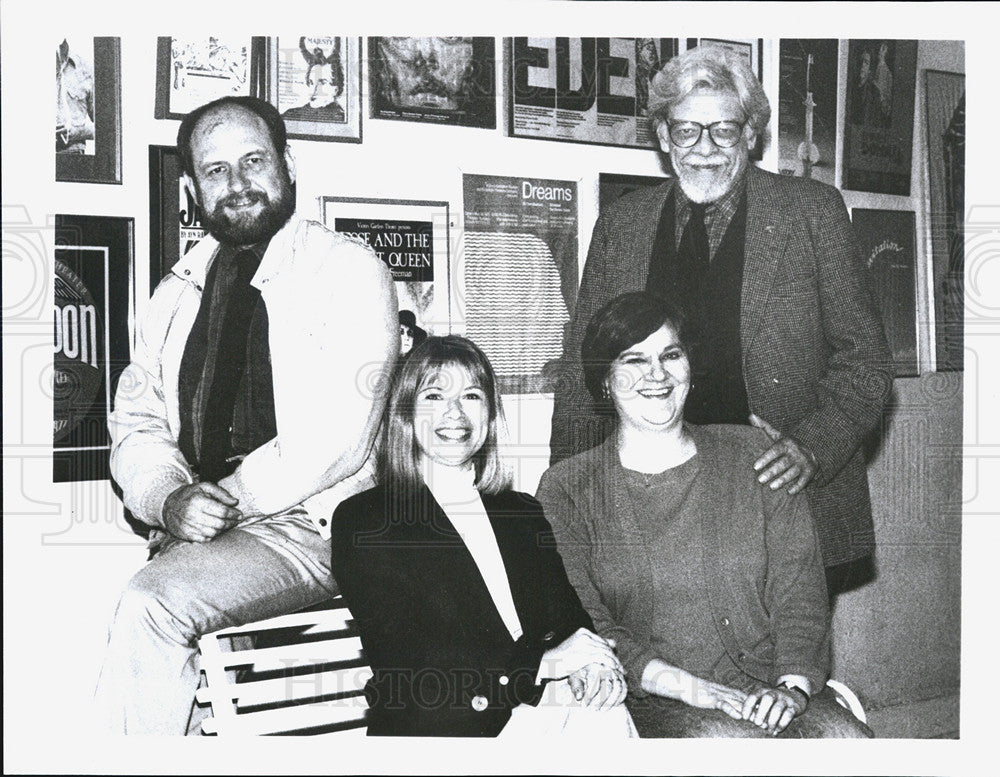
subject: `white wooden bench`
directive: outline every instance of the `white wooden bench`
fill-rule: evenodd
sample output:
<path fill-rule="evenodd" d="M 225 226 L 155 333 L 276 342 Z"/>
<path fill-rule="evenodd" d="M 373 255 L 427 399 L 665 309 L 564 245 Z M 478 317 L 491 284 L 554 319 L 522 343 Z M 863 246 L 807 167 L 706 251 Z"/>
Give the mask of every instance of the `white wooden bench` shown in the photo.
<path fill-rule="evenodd" d="M 213 632 L 202 637 L 199 642 L 204 683 L 197 692 L 196 703 L 211 706 L 211 716 L 202 721 L 203 734 L 258 736 L 271 734 L 364 735 L 367 704 L 362 688 L 371 675 L 362 655 L 361 643 L 347 609 L 338 597 L 324 609 L 314 609 Z"/>

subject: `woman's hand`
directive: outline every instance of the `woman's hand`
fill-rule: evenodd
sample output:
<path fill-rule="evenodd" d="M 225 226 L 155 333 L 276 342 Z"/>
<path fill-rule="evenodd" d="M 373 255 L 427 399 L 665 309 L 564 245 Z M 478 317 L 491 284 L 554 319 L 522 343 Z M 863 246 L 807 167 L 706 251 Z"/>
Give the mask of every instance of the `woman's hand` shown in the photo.
<path fill-rule="evenodd" d="M 583 706 L 601 710 L 609 709 L 620 704 L 624 701 L 627 691 L 624 675 L 617 670 L 605 667 L 599 664 L 589 664 L 569 675 L 567 679 L 575 699 L 581 702 Z"/>
<path fill-rule="evenodd" d="M 614 644 L 593 633 L 588 629 L 581 627 L 559 644 L 545 652 L 542 657 L 539 673 L 539 679 L 563 679 L 589 664 L 598 664 L 624 674 L 624 670 L 614 651 Z"/>
<path fill-rule="evenodd" d="M 649 693 L 682 701 L 690 706 L 705 709 L 718 709 L 736 720 L 743 719 L 742 712 L 747 694 L 734 688 L 700 678 L 678 667 L 670 665 L 660 659 L 653 659 L 645 667 L 641 681 L 641 687 Z"/>
<path fill-rule="evenodd" d="M 772 735 L 777 735 L 786 728 L 793 719 L 804 712 L 808 703 L 808 699 L 803 692 L 777 687 L 762 687 L 756 691 L 748 694 L 741 710 L 742 719 L 750 721 Z"/>
<path fill-rule="evenodd" d="M 681 691 L 680 700 L 691 706 L 704 709 L 717 709 L 737 720 L 742 719 L 742 711 L 745 707 L 746 694 L 737 689 L 690 675 L 692 682 L 686 685 L 687 691 Z"/>

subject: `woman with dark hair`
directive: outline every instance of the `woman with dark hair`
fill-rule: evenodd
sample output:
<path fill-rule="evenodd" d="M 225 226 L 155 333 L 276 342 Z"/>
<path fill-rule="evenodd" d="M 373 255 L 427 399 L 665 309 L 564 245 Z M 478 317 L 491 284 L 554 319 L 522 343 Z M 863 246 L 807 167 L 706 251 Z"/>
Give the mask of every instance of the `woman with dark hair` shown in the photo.
<path fill-rule="evenodd" d="M 870 736 L 870 732 L 840 706 L 825 685 L 829 666 L 829 613 L 823 569 L 816 534 L 804 495 L 760 485 L 752 464 L 771 443 L 765 433 L 752 427 L 729 425 L 696 426 L 683 423 L 684 406 L 691 384 L 690 348 L 681 311 L 671 304 L 644 291 L 618 296 L 597 312 L 587 327 L 581 350 L 586 386 L 600 408 L 617 422 L 605 444 L 557 464 L 544 473 L 537 495 L 552 523 L 567 572 L 600 635 L 615 641 L 629 680 L 628 707 L 641 737 Z"/>
<path fill-rule="evenodd" d="M 355 620 L 373 676 L 365 688 L 371 710 L 368 731 L 370 735 L 496 736 L 501 732 L 569 731 L 569 710 L 582 712 L 587 732 L 614 731 L 624 737 L 631 725 L 624 707 L 625 683 L 612 643 L 592 633 L 592 624 L 568 580 L 540 506 L 531 496 L 510 490 L 510 479 L 500 459 L 498 441 L 503 422 L 499 391 L 493 370 L 483 352 L 465 337 L 431 337 L 412 350 L 396 374 L 383 427 L 377 487 L 345 500 L 332 519 L 332 570 Z"/>

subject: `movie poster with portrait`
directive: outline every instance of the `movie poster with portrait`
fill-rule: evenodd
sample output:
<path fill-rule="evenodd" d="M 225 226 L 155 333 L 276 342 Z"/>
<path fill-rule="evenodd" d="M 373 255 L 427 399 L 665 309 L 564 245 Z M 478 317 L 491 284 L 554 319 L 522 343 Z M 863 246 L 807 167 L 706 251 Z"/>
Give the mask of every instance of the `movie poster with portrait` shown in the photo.
<path fill-rule="evenodd" d="M 464 226 L 464 259 L 459 290 L 466 335 L 481 346 L 492 362 L 504 394 L 526 394 L 553 391 L 557 363 L 562 354 L 564 335 L 575 303 L 578 281 L 578 187 L 576 181 L 470 174 L 463 175 Z"/>
<path fill-rule="evenodd" d="M 836 166 L 836 121 L 838 82 L 838 41 L 834 39 L 781 39 L 780 46 L 778 115 L 778 170 L 781 174 L 812 178 L 835 186 Z"/>
<path fill-rule="evenodd" d="M 257 60 L 263 62 L 262 95 L 277 108 L 285 121 L 289 138 L 354 142 L 361 142 L 361 39 L 356 37 L 304 35 L 258 39 L 254 41 L 264 49 Z"/>
<path fill-rule="evenodd" d="M 390 270 L 396 287 L 401 327 L 401 353 L 405 353 L 428 336 L 449 334 L 451 330 L 450 268 L 449 253 L 450 218 L 449 205 L 446 201 L 429 201 L 323 196 L 320 200 L 321 220 L 328 228 L 362 242 L 371 247 Z"/>
<path fill-rule="evenodd" d="M 495 40 L 491 37 L 373 37 L 369 39 L 371 118 L 412 121 L 494 129 L 496 124 Z"/>
<path fill-rule="evenodd" d="M 655 147 L 655 130 L 648 118 L 650 82 L 661 67 L 678 52 L 679 39 L 663 38 L 545 38 L 518 37 L 507 40 L 509 91 L 509 132 L 511 136 L 580 142 L 639 148 Z"/>
<path fill-rule="evenodd" d="M 917 44 L 916 40 L 849 40 L 844 140 L 843 189 L 908 196 L 910 192 L 910 184 L 915 98 Z"/>
<path fill-rule="evenodd" d="M 133 250 L 133 220 L 129 218 L 57 215 L 55 221 L 52 392 L 53 402 L 53 482 L 60 482 L 107 479 L 110 442 L 107 426 L 119 377 L 128 363 L 130 352 L 130 315 L 134 313 L 132 262 Z"/>

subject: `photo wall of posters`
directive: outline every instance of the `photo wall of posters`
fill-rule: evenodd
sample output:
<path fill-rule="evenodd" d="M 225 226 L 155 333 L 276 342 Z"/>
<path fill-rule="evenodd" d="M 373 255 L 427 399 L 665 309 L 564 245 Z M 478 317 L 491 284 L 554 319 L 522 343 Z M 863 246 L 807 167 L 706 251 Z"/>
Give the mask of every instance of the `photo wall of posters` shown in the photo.
<path fill-rule="evenodd" d="M 157 83 L 155 113 L 156 118 L 180 119 L 192 110 L 215 99 L 226 96 L 252 95 L 251 64 L 252 37 L 248 36 L 208 36 L 159 37 L 157 45 Z"/>
<path fill-rule="evenodd" d="M 914 117 L 917 42 L 913 40 L 851 40 L 848 46 L 847 94 L 844 145 L 843 188 L 855 190 L 908 196 L 910 192 L 910 179 Z"/>
<path fill-rule="evenodd" d="M 328 228 L 362 241 L 374 250 L 391 271 L 396 286 L 401 325 L 410 329 L 410 336 L 418 340 L 429 335 L 449 334 L 451 327 L 450 303 L 449 206 L 446 201 L 428 201 L 324 196 L 320 200 L 322 221 Z"/>
<path fill-rule="evenodd" d="M 838 84 L 838 41 L 834 39 L 781 39 L 780 44 L 780 66 L 778 108 L 778 171 L 782 174 L 812 178 L 835 186 L 836 166 L 836 119 Z"/>
<path fill-rule="evenodd" d="M 129 362 L 130 342 L 129 316 L 134 309 L 132 268 L 134 223 L 132 218 L 56 215 L 55 222 L 52 395 L 53 399 L 53 482 L 60 482 L 107 479 L 110 442 L 107 423 L 119 377 Z"/>
<path fill-rule="evenodd" d="M 581 142 L 638 148 L 655 147 L 655 134 L 648 119 L 649 84 L 657 71 L 678 52 L 678 40 L 672 38 L 542 38 L 521 37 L 506 40 L 507 53 L 509 132 L 510 136 Z"/>
<path fill-rule="evenodd" d="M 373 37 L 368 39 L 370 72 L 371 118 L 422 122 L 494 129 L 496 125 L 496 84 L 495 71 L 496 51 L 494 39 L 485 37 Z"/>
<path fill-rule="evenodd" d="M 553 390 L 555 360 L 560 359 L 566 325 L 576 301 L 578 236 L 578 189 L 576 181 L 468 174 L 463 176 L 464 223 L 463 309 L 467 336 L 479 344 L 490 358 L 504 393 L 535 393 Z"/>
<path fill-rule="evenodd" d="M 915 212 L 852 208 L 852 222 L 872 279 L 873 288 L 878 302 L 897 377 L 919 376 L 916 337 L 916 267 Z"/>
<path fill-rule="evenodd" d="M 286 122 L 288 137 L 311 140 L 361 142 L 361 39 L 353 37 L 325 36 L 291 36 L 259 39 L 255 49 L 256 59 L 261 69 L 261 96 L 276 107 Z"/>

